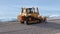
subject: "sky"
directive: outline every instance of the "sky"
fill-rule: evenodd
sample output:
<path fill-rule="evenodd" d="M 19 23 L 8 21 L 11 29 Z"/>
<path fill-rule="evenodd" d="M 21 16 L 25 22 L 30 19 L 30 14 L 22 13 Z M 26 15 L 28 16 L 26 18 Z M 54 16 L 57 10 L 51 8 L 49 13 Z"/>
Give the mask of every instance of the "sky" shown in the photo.
<path fill-rule="evenodd" d="M 60 0 L 0 0 L 0 17 L 17 17 L 19 15 L 21 7 L 34 7 L 32 6 L 37 7 L 38 7 L 41 15 L 49 15 L 54 14 L 55 16 L 55 14 L 59 15 L 60 13 Z"/>

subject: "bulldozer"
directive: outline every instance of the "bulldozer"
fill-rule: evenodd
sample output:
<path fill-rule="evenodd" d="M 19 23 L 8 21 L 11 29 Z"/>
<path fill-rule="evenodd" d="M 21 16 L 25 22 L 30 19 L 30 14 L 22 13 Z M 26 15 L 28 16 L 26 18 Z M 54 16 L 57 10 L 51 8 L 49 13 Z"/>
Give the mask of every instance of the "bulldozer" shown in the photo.
<path fill-rule="evenodd" d="M 46 23 L 47 19 L 45 16 L 40 16 L 39 12 L 38 7 L 35 8 L 33 7 L 29 8 L 21 8 L 20 14 L 17 16 L 19 17 L 17 17 L 19 22 L 25 24 L 38 23 Z"/>

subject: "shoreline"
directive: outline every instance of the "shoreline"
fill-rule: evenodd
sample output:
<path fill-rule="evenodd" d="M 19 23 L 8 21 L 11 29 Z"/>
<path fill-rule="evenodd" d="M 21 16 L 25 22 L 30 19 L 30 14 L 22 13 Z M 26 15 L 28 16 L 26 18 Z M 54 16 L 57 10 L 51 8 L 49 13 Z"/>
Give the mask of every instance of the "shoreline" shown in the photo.
<path fill-rule="evenodd" d="M 9 24 L 7 25 L 11 24 L 20 23 L 17 21 L 6 21 L 4 22 L 0 22 L 0 25 L 4 25 Z M 52 22 L 50 21 L 55 22 L 53 21 L 57 22 L 55 21 L 60 21 L 60 19 L 52 19 L 48 18 L 47 21 L 48 22 Z"/>
<path fill-rule="evenodd" d="M 13 20 L 11 21 L 4 21 L 0 22 L 0 24 L 3 23 L 13 23 L 11 22 L 15 23 L 19 21 L 18 20 L 14 20 L 16 21 Z M 60 20 L 60 18 L 47 18 L 47 22 L 48 21 Z"/>
<path fill-rule="evenodd" d="M 43 24 L 42 22 L 41 24 L 32 24 L 32 25 L 25 25 L 25 24 L 21 24 L 19 22 L 17 22 L 16 21 L 15 22 L 13 21 L 11 22 L 10 20 L 9 22 L 4 22 L 0 24 L 0 33 L 7 34 L 8 33 L 8 34 L 10 33 L 13 34 L 13 33 L 16 33 L 16 34 L 19 33 L 20 34 L 22 33 L 22 34 L 27 34 L 27 31 L 28 31 L 28 34 L 30 33 L 31 34 L 33 31 L 34 33 L 37 33 L 38 32 L 42 34 L 43 31 L 43 34 L 48 34 L 48 33 L 51 34 L 51 33 L 55 33 L 59 31 L 60 32 L 60 19 L 57 20 L 53 20 L 51 19 L 51 21 L 49 19 L 47 24 Z M 32 31 L 32 32 L 31 32 Z"/>

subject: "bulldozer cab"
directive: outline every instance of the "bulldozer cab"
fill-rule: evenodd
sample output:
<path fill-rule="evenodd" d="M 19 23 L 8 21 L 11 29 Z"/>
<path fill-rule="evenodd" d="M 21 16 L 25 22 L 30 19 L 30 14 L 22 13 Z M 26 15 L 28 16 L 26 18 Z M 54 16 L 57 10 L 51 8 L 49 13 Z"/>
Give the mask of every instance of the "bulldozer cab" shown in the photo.
<path fill-rule="evenodd" d="M 33 8 L 22 8 L 22 13 L 27 13 L 29 14 L 34 13 L 39 13 L 38 8 L 37 9 Z"/>
<path fill-rule="evenodd" d="M 33 8 L 22 8 L 21 15 L 26 16 L 26 17 L 29 16 L 38 17 L 39 13 L 38 8 L 37 8 L 31 7 Z"/>

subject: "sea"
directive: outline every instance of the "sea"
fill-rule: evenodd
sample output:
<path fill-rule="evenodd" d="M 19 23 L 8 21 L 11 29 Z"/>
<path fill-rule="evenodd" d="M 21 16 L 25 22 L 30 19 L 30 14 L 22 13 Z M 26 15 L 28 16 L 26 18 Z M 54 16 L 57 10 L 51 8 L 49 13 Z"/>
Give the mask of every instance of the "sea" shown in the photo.
<path fill-rule="evenodd" d="M 60 19 L 60 11 L 40 11 L 39 14 L 40 12 L 40 16 L 46 16 L 48 18 Z M 4 17 L 0 17 L 0 22 L 11 21 L 15 21 L 13 20 L 17 21 L 17 18 L 18 14 L 16 17 L 6 17 L 6 16 Z M 15 11 L 15 13 L 16 13 L 16 12 Z M 15 15 L 15 14 L 14 13 L 14 15 Z"/>

